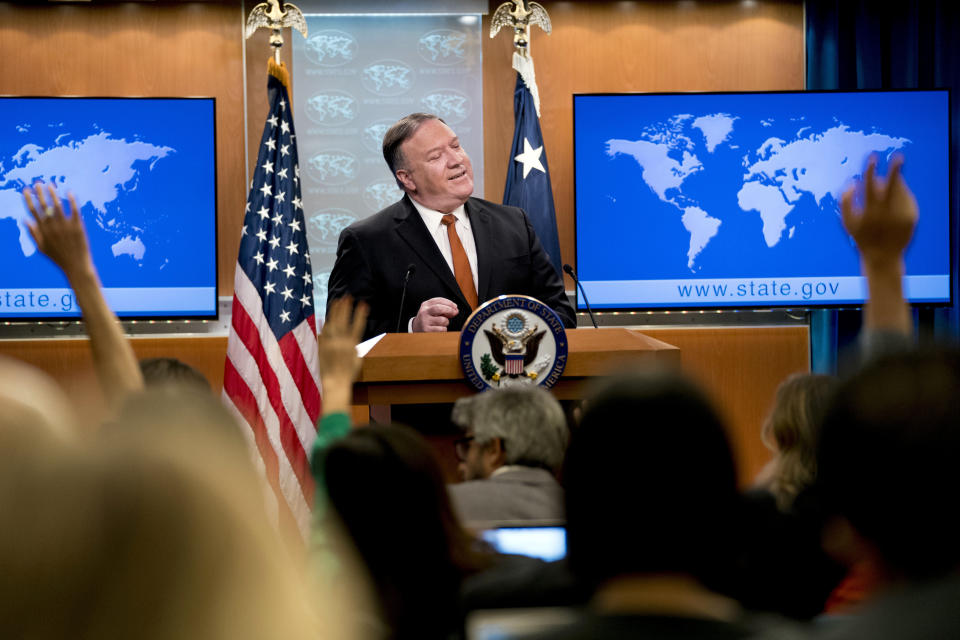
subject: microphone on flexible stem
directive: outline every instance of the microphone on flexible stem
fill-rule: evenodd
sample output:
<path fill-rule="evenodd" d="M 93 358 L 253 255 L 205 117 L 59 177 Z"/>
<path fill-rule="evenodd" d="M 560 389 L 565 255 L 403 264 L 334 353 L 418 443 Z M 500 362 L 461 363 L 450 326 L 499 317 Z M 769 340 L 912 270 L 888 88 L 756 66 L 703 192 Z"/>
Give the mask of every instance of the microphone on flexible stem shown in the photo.
<path fill-rule="evenodd" d="M 411 278 L 415 274 L 416 266 L 414 263 L 409 263 L 402 280 L 402 291 L 398 316 L 396 332 L 400 333 L 403 311 L 403 307 L 408 284 Z"/>
<path fill-rule="evenodd" d="M 598 324 L 589 304 L 585 291 L 570 264 L 563 264 L 563 271 L 572 277 L 584 298 L 585 306 L 593 324 L 594 328 L 598 328 Z"/>

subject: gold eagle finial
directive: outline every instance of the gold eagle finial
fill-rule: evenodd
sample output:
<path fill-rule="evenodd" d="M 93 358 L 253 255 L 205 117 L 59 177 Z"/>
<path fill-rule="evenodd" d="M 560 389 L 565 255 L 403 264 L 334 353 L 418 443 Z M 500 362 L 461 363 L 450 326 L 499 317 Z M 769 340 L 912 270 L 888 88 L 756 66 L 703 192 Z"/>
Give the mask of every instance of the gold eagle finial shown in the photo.
<path fill-rule="evenodd" d="M 540 4 L 533 1 L 527 2 L 523 0 L 511 0 L 500 5 L 494 13 L 491 19 L 490 38 L 494 38 L 501 28 L 510 27 L 514 30 L 514 45 L 520 55 L 526 57 L 528 53 L 530 32 L 530 25 L 539 25 L 547 34 L 551 34 L 552 26 L 547 10 Z"/>
<path fill-rule="evenodd" d="M 284 2 L 281 10 L 280 0 L 268 0 L 268 2 L 257 4 L 250 13 L 247 19 L 245 29 L 245 37 L 250 38 L 257 29 L 262 27 L 271 28 L 270 44 L 274 49 L 276 58 L 279 63 L 279 50 L 283 45 L 282 28 L 289 27 L 298 30 L 306 39 L 308 31 L 306 20 L 300 9 L 292 3 Z"/>

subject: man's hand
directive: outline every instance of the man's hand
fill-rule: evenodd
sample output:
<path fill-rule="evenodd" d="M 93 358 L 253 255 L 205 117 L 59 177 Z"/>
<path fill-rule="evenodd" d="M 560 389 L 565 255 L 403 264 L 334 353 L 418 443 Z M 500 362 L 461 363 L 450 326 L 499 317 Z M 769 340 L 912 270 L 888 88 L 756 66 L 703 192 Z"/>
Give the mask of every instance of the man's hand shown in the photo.
<path fill-rule="evenodd" d="M 333 301 L 318 339 L 318 358 L 323 394 L 323 414 L 350 410 L 353 384 L 361 367 L 361 361 L 356 352 L 356 344 L 360 341 L 364 331 L 368 314 L 367 304 L 360 302 L 354 307 L 352 299 L 348 297 Z"/>
<path fill-rule="evenodd" d="M 901 176 L 903 158 L 899 154 L 892 159 L 886 181 L 875 176 L 876 158 L 872 157 L 868 163 L 862 184 L 863 194 L 863 208 L 855 207 L 854 199 L 856 187 L 852 187 L 843 194 L 841 200 L 842 221 L 846 230 L 854 239 L 859 249 L 865 268 L 898 264 L 912 236 L 918 217 L 918 210 L 916 200 Z"/>
<path fill-rule="evenodd" d="M 423 302 L 412 324 L 412 331 L 417 332 L 446 332 L 450 319 L 458 315 L 459 311 L 455 303 L 446 298 L 436 297 Z"/>
<path fill-rule="evenodd" d="M 94 271 L 85 230 L 81 216 L 73 194 L 68 194 L 71 211 L 70 217 L 65 215 L 61 200 L 52 185 L 46 185 L 48 195 L 44 193 L 44 185 L 38 181 L 33 189 L 27 188 L 23 190 L 23 195 L 34 222 L 28 223 L 27 227 L 39 250 L 50 258 L 65 274 L 71 280 L 86 273 L 90 273 Z M 32 195 L 34 193 L 38 204 L 34 203 Z"/>

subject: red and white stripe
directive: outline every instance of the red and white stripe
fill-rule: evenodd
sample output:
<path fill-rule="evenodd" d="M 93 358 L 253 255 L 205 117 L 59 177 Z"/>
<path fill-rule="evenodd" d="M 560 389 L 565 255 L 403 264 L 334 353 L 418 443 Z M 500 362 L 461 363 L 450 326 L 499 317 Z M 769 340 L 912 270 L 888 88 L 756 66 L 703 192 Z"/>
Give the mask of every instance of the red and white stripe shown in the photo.
<path fill-rule="evenodd" d="M 312 315 L 277 341 L 265 317 L 259 293 L 242 268 L 236 269 L 231 329 L 229 333 L 223 392 L 224 400 L 237 412 L 249 429 L 247 436 L 259 455 L 259 465 L 277 498 L 277 516 L 282 528 L 293 524 L 306 539 L 309 533 L 314 486 L 309 467 L 309 454 L 316 435 L 316 422 L 320 413 L 320 389 L 317 362 L 317 341 Z"/>

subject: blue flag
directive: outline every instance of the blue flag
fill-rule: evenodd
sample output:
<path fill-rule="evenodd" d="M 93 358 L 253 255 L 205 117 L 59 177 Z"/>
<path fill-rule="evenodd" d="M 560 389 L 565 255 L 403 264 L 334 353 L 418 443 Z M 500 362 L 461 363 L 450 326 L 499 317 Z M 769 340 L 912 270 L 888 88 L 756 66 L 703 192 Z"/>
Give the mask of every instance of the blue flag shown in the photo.
<path fill-rule="evenodd" d="M 520 207 L 527 213 L 542 245 L 560 274 L 562 264 L 554 204 L 545 148 L 542 137 L 536 102 L 517 65 L 529 70 L 527 77 L 536 92 L 532 61 L 515 55 L 514 67 L 518 69 L 514 98 L 515 128 L 502 204 Z"/>

